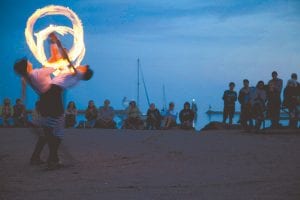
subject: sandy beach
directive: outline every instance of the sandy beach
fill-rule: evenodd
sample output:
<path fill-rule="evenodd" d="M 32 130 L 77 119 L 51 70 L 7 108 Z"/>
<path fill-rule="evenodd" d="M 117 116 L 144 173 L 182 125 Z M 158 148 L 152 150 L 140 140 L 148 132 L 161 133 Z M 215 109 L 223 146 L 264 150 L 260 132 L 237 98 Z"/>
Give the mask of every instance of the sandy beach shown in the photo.
<path fill-rule="evenodd" d="M 0 130 L 0 199 L 6 200 L 63 199 L 70 199 L 74 200 L 85 199 L 158 199 L 166 200 L 183 199 L 240 199 L 247 200 L 260 199 L 264 200 L 271 199 L 300 200 L 300 138 L 299 129 L 295 131 L 287 130 L 256 134 L 243 132 L 239 130 L 223 130 L 196 132 L 182 131 L 178 130 L 166 131 L 105 130 L 101 129 L 67 129 L 65 138 L 60 149 L 60 158 L 67 167 L 54 171 L 46 171 L 44 166 L 30 166 L 29 161 L 37 136 L 29 129 L 1 129 Z M 47 155 L 47 147 L 42 155 L 44 160 Z"/>

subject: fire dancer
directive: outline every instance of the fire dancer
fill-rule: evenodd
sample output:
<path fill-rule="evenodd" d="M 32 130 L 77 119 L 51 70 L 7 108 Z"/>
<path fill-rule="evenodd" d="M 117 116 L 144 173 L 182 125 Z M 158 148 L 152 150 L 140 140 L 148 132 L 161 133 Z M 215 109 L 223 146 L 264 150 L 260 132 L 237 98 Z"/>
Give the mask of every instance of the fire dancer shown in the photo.
<path fill-rule="evenodd" d="M 88 65 L 84 66 L 79 66 L 75 68 L 75 72 L 62 74 L 51 79 L 51 75 L 56 69 L 45 67 L 37 69 L 33 69 L 31 63 L 25 58 L 24 58 L 17 61 L 14 66 L 15 72 L 28 82 L 40 97 L 40 111 L 43 119 L 42 124 L 45 135 L 39 137 L 30 161 L 34 165 L 42 164 L 43 162 L 40 158 L 40 154 L 45 144 L 48 143 L 49 149 L 49 154 L 47 162 L 49 170 L 56 169 L 60 167 L 57 151 L 63 137 L 64 120 L 63 113 L 64 113 L 62 97 L 63 90 L 67 89 L 77 84 L 81 80 L 88 80 L 93 76 L 93 72 Z"/>

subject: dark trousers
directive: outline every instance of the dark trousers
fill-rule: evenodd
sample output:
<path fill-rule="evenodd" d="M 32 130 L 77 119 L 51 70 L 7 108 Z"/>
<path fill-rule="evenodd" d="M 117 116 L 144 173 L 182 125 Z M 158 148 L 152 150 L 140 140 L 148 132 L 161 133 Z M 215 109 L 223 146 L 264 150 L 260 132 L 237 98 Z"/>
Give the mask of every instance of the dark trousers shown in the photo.
<path fill-rule="evenodd" d="M 293 106 L 290 106 L 289 109 L 289 127 L 292 128 L 297 128 L 298 123 L 298 119 L 299 111 L 297 109 L 297 105 Z"/>
<path fill-rule="evenodd" d="M 51 85 L 50 89 L 46 92 L 40 95 L 40 101 L 39 108 L 42 116 L 45 117 L 58 117 L 62 115 L 64 111 L 63 110 L 62 94 L 63 90 L 59 86 L 55 85 Z M 40 160 L 40 155 L 46 143 L 47 144 L 48 144 L 49 149 L 48 164 L 51 163 L 58 163 L 59 161 L 57 152 L 59 146 L 61 142 L 61 139 L 53 135 L 53 128 L 44 126 L 46 127 L 43 127 L 44 135 L 45 136 L 40 136 L 35 146 L 35 148 L 31 158 L 31 160 Z"/>
<path fill-rule="evenodd" d="M 253 122 L 251 118 L 251 105 L 249 104 L 245 105 L 242 105 L 241 108 L 240 122 L 243 128 L 245 129 L 249 129 L 253 126 Z"/>
<path fill-rule="evenodd" d="M 47 160 L 48 164 L 51 163 L 57 163 L 59 162 L 58 153 L 58 149 L 61 142 L 61 140 L 60 138 L 53 135 L 53 128 L 47 127 L 45 127 L 44 130 L 45 136 L 39 136 L 38 140 L 35 146 L 35 148 L 31 158 L 32 161 L 36 161 L 40 160 L 40 155 L 45 145 L 48 144 L 49 152 L 48 158 Z"/>
<path fill-rule="evenodd" d="M 48 164 L 54 163 L 58 163 L 59 162 L 58 153 L 58 149 L 61 142 L 61 139 L 58 137 L 53 135 L 53 128 L 51 128 L 47 127 L 46 130 L 45 134 L 46 136 L 49 149 L 49 155 L 47 160 Z"/>
<path fill-rule="evenodd" d="M 274 127 L 278 127 L 279 125 L 280 116 L 280 112 L 281 100 L 277 98 L 273 98 L 269 100 L 268 111 L 268 115 L 271 121 L 271 126 Z"/>
<path fill-rule="evenodd" d="M 235 111 L 235 107 L 233 106 L 224 106 L 223 115 L 223 123 L 226 123 L 227 118 L 229 118 L 229 124 L 232 124 L 232 120 L 234 116 Z"/>
<path fill-rule="evenodd" d="M 47 140 L 46 136 L 42 135 L 44 136 L 39 136 L 38 140 L 35 146 L 33 153 L 31 157 L 31 161 L 37 161 L 41 160 L 40 157 L 40 155 L 44 147 L 47 142 Z"/>
<path fill-rule="evenodd" d="M 150 130 L 153 129 L 158 129 L 156 130 L 160 129 L 160 127 L 161 121 L 157 119 L 149 118 L 146 120 L 146 129 Z"/>

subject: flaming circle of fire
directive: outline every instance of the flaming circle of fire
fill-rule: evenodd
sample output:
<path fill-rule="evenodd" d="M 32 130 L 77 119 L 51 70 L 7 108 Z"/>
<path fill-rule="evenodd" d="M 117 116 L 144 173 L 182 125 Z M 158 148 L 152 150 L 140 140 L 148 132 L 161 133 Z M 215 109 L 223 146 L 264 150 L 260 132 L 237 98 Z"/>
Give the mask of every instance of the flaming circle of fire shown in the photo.
<path fill-rule="evenodd" d="M 25 35 L 27 43 L 31 51 L 37 60 L 45 67 L 52 67 L 61 70 L 57 70 L 52 74 L 57 75 L 61 73 L 68 72 L 71 70 L 68 67 L 69 63 L 65 60 L 61 59 L 55 62 L 48 62 L 44 49 L 44 42 L 48 37 L 50 33 L 55 32 L 59 33 L 61 35 L 69 34 L 73 35 L 73 47 L 69 50 L 68 55 L 74 66 L 79 66 L 84 56 L 85 52 L 85 47 L 83 37 L 83 29 L 81 21 L 78 17 L 73 11 L 66 7 L 60 6 L 51 5 L 40 9 L 36 10 L 28 19 L 25 31 Z M 33 37 L 33 30 L 35 22 L 40 18 L 49 15 L 63 15 L 67 17 L 72 22 L 73 28 L 62 26 L 50 25 L 46 28 L 34 34 L 36 38 L 36 43 Z"/>

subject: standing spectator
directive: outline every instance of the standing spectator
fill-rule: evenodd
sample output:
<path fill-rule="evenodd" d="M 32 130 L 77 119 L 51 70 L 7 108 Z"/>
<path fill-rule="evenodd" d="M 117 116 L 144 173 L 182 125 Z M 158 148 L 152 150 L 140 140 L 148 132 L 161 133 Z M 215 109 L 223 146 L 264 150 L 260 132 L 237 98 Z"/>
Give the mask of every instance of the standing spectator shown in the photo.
<path fill-rule="evenodd" d="M 67 108 L 65 112 L 65 126 L 66 128 L 73 127 L 75 126 L 76 122 L 77 111 L 76 106 L 74 101 L 70 101 L 68 104 Z"/>
<path fill-rule="evenodd" d="M 1 114 L 3 123 L 3 127 L 7 127 L 11 126 L 11 121 L 13 114 L 13 109 L 11 105 L 10 104 L 10 99 L 6 98 L 5 98 L 3 102 L 3 106 L 1 108 Z"/>
<path fill-rule="evenodd" d="M 257 84 L 255 91 L 252 98 L 251 97 L 252 111 L 252 116 L 255 121 L 255 130 L 257 131 L 260 129 L 262 121 L 264 120 L 265 116 L 266 105 L 265 105 L 267 98 L 267 96 L 264 83 L 263 81 L 259 81 Z"/>
<path fill-rule="evenodd" d="M 289 127 L 292 128 L 297 128 L 298 121 L 298 117 L 300 114 L 299 106 L 300 98 L 300 84 L 297 80 L 297 74 L 295 73 L 293 73 L 290 80 L 288 80 L 286 88 L 284 90 L 284 103 L 282 104 L 288 108 L 289 112 Z"/>
<path fill-rule="evenodd" d="M 272 74 L 272 78 L 268 83 L 269 90 L 268 93 L 268 113 L 269 117 L 271 120 L 271 128 L 278 128 L 279 126 L 280 115 L 281 99 L 281 93 L 283 81 L 281 81 L 283 80 L 278 78 L 278 73 L 275 71 L 273 71 Z"/>
<path fill-rule="evenodd" d="M 96 124 L 96 127 L 99 128 L 103 128 L 112 129 L 116 128 L 116 124 L 114 120 L 114 111 L 113 107 L 110 106 L 110 102 L 107 98 L 104 102 L 104 105 L 99 108 L 98 117 Z"/>
<path fill-rule="evenodd" d="M 88 103 L 88 107 L 85 112 L 85 116 L 87 120 L 87 122 L 86 127 L 89 128 L 93 128 L 95 125 L 97 117 L 98 112 L 93 100 L 90 100 Z"/>
<path fill-rule="evenodd" d="M 245 79 L 244 78 L 243 83 L 244 86 L 239 92 L 238 100 L 241 105 L 241 109 L 240 122 L 243 128 L 247 130 L 251 129 L 251 128 L 253 125 L 253 123 L 251 119 L 251 104 L 250 99 L 251 93 L 251 89 L 249 86 L 249 80 Z"/>
<path fill-rule="evenodd" d="M 237 100 L 237 93 L 234 91 L 235 83 L 231 82 L 229 84 L 229 90 L 226 90 L 223 95 L 224 104 L 223 117 L 223 123 L 226 123 L 227 117 L 229 117 L 229 124 L 232 124 L 232 120 L 234 116 L 235 110 L 235 103 Z"/>
<path fill-rule="evenodd" d="M 14 124 L 17 127 L 25 127 L 27 124 L 27 116 L 26 109 L 24 105 L 21 100 L 22 99 L 18 99 L 17 98 L 16 103 L 13 108 L 14 112 L 13 116 Z"/>
<path fill-rule="evenodd" d="M 175 104 L 172 102 L 170 102 L 169 105 L 169 107 L 164 117 L 164 129 L 170 129 L 170 128 L 178 126 L 176 122 L 178 113 L 175 110 Z"/>
<path fill-rule="evenodd" d="M 124 123 L 124 128 L 129 129 L 142 129 L 143 127 L 143 121 L 141 119 L 141 113 L 139 109 L 136 105 L 136 103 L 135 101 L 131 101 L 129 104 L 129 106 L 126 110 L 127 116 L 127 118 Z"/>
<path fill-rule="evenodd" d="M 193 111 L 192 111 L 190 107 L 190 103 L 189 102 L 185 102 L 184 104 L 184 108 L 180 111 L 179 116 L 179 120 L 180 118 L 181 126 L 180 124 L 181 129 L 189 129 L 187 130 L 193 129 L 193 123 L 195 115 Z"/>
<path fill-rule="evenodd" d="M 149 108 L 147 112 L 147 121 L 146 119 L 147 126 L 146 124 L 146 129 L 156 129 L 156 130 L 160 129 L 161 120 L 161 116 L 159 110 L 156 108 L 154 103 L 151 103 Z"/>

